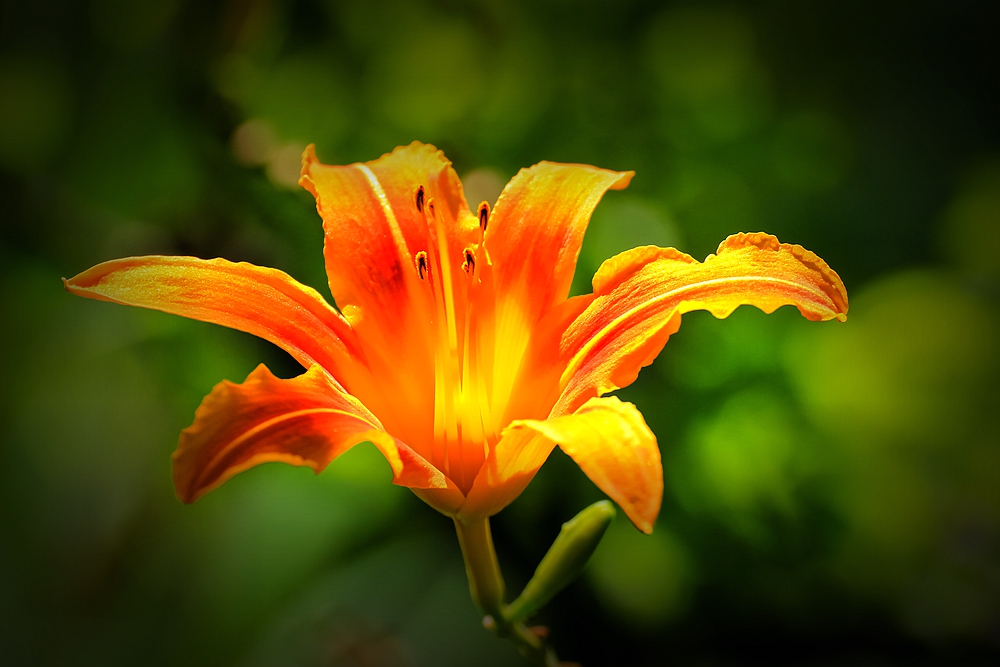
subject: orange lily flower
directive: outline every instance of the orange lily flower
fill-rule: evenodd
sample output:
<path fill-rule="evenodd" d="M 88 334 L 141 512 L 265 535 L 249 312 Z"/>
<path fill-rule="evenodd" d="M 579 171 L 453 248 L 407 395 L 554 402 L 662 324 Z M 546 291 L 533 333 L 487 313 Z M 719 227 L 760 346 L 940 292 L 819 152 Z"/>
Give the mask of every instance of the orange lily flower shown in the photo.
<path fill-rule="evenodd" d="M 279 380 L 261 364 L 241 385 L 222 381 L 204 400 L 174 455 L 174 483 L 180 499 L 189 503 L 244 469 L 273 460 L 320 470 L 355 444 L 371 440 L 390 463 L 395 483 L 406 486 L 434 508 L 468 526 L 499 512 L 524 489 L 555 446 L 560 446 L 642 531 L 650 532 L 661 503 L 663 479 L 657 442 L 635 406 L 603 395 L 631 383 L 679 327 L 682 313 L 704 308 L 721 319 L 744 303 L 769 312 L 791 303 L 809 320 L 846 319 L 847 295 L 839 276 L 814 254 L 761 233 L 732 235 L 703 263 L 673 249 L 639 247 L 606 260 L 593 279 L 593 294 L 566 299 L 584 232 L 593 209 L 607 190 L 625 188 L 634 173 L 544 162 L 519 172 L 506 187 L 492 211 L 485 201 L 472 213 L 451 163 L 435 147 L 414 143 L 363 165 L 329 166 L 319 163 L 311 145 L 304 154 L 300 183 L 314 195 L 324 224 L 326 269 L 339 312 L 312 289 L 277 270 L 219 259 L 155 256 L 109 260 L 65 281 L 67 290 L 82 296 L 160 310 L 249 332 L 282 347 L 308 370 L 296 378 Z"/>

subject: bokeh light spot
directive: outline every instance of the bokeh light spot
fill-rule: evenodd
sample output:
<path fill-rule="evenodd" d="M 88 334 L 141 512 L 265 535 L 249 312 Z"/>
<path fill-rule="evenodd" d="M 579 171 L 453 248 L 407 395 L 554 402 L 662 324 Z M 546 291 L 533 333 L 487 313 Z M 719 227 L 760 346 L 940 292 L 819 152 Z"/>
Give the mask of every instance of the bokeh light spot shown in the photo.
<path fill-rule="evenodd" d="M 794 491 L 802 471 L 796 466 L 801 440 L 793 416 L 780 396 L 764 388 L 747 390 L 730 397 L 716 413 L 695 423 L 687 435 L 680 462 L 669 476 L 680 498 L 691 510 L 713 513 L 734 524 L 741 530 L 753 531 L 756 513 L 762 510 L 779 512 L 788 515 L 795 512 Z"/>
<path fill-rule="evenodd" d="M 231 150 L 238 162 L 250 166 L 257 166 L 265 164 L 269 161 L 277 149 L 278 140 L 275 131 L 269 122 L 264 119 L 256 118 L 247 121 L 237 126 L 232 135 L 230 141 Z"/>
<path fill-rule="evenodd" d="M 828 327 L 794 337 L 786 360 L 790 371 L 810 412 L 818 422 L 862 448 L 873 438 L 894 442 L 935 447 L 968 435 L 975 416 L 989 400 L 991 382 L 1000 359 L 996 341 L 1000 339 L 997 317 L 976 297 L 939 273 L 911 273 L 894 275 L 853 298 L 849 325 Z"/>
<path fill-rule="evenodd" d="M 643 535 L 625 520 L 618 518 L 609 528 L 588 567 L 588 576 L 600 598 L 609 609 L 622 616 L 625 621 L 646 629 L 665 623 L 683 611 L 692 581 L 691 563 L 684 547 L 664 526 L 657 526 L 651 535 Z"/>
<path fill-rule="evenodd" d="M 313 143 L 327 147 L 337 145 L 342 139 L 351 115 L 357 111 L 356 97 L 349 92 L 330 58 L 324 53 L 306 52 L 269 62 L 260 62 L 242 54 L 231 55 L 221 63 L 216 76 L 216 83 L 221 93 L 238 104 L 246 118 L 266 121 L 271 127 L 278 140 L 284 142 Z"/>
<path fill-rule="evenodd" d="M 461 179 L 466 199 L 471 211 L 476 214 L 480 202 L 487 201 L 492 209 L 494 206 L 508 180 L 499 170 L 489 167 L 480 167 L 466 173 Z"/>

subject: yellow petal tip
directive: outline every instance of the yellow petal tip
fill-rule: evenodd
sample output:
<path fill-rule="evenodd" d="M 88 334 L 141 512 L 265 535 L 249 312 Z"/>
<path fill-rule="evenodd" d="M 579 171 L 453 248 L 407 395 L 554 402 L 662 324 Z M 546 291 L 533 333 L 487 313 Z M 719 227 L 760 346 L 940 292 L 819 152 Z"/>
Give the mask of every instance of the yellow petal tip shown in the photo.
<path fill-rule="evenodd" d="M 630 170 L 623 172 L 619 172 L 619 178 L 611 185 L 609 189 L 616 190 L 622 190 L 628 187 L 632 179 L 635 175 L 634 171 Z"/>

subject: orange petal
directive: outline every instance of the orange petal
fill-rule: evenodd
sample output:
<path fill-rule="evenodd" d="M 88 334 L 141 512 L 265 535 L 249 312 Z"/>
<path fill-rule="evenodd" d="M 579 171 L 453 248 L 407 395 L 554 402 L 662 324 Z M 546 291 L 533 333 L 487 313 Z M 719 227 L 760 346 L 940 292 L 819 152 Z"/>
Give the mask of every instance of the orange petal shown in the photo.
<path fill-rule="evenodd" d="M 485 462 L 476 477 L 458 516 L 468 520 L 491 516 L 497 513 L 518 497 L 548 457 L 556 443 L 527 428 L 514 428 L 515 421 L 504 432 L 500 440 L 490 451 Z"/>
<path fill-rule="evenodd" d="M 650 246 L 632 249 L 606 261 L 593 279 L 595 301 L 567 328 L 552 355 L 562 367 L 561 396 L 551 415 L 569 414 L 588 399 L 632 383 L 642 367 L 649 364 L 662 348 L 670 334 L 678 329 L 682 313 L 703 309 L 722 319 L 740 305 L 751 304 L 770 314 L 781 305 L 795 305 L 808 320 L 846 320 L 848 305 L 846 290 L 838 275 L 819 257 L 797 245 L 781 244 L 774 236 L 756 233 L 731 235 L 703 264 L 673 249 L 663 249 Z"/>
<path fill-rule="evenodd" d="M 490 217 L 485 241 L 494 268 L 497 293 L 519 292 L 531 297 L 530 307 L 540 315 L 566 298 L 587 224 L 594 209 L 608 189 L 624 189 L 628 184 L 635 172 L 616 172 L 585 165 L 543 162 L 520 171 L 503 190 Z"/>
<path fill-rule="evenodd" d="M 416 496 L 441 513 L 453 518 L 457 516 L 466 499 L 461 490 L 449 479 L 447 488 L 410 488 Z"/>
<path fill-rule="evenodd" d="M 520 494 L 556 445 L 560 446 L 581 468 L 599 488 L 620 505 L 632 522 L 643 532 L 649 533 L 659 511 L 663 489 L 663 477 L 659 451 L 654 436 L 634 405 L 611 398 L 593 398 L 572 414 L 546 420 L 523 420 L 512 423 L 505 431 L 503 438 L 494 449 L 476 480 L 461 511 L 463 517 L 489 516 L 498 512 Z"/>
<path fill-rule="evenodd" d="M 364 396 L 366 404 L 395 432 L 406 433 L 408 441 L 430 442 L 433 433 L 434 363 L 437 331 L 431 327 L 436 320 L 437 306 L 431 287 L 442 289 L 438 256 L 455 278 L 463 278 L 464 249 L 478 240 L 478 222 L 467 207 L 460 183 L 449 161 L 434 147 L 415 142 L 373 162 L 333 167 L 319 163 L 311 145 L 304 154 L 300 183 L 314 195 L 324 224 L 326 267 L 333 297 L 357 333 L 373 372 L 384 380 L 381 403 Z M 430 276 L 422 279 L 415 263 L 420 252 L 427 259 Z M 436 222 L 428 223 L 428 213 L 433 202 Z M 461 319 L 464 301 L 453 305 Z M 456 299 L 464 298 L 465 289 L 455 291 Z M 439 239 L 444 241 L 442 254 Z"/>
<path fill-rule="evenodd" d="M 495 396 L 508 396 L 512 390 L 514 377 L 532 329 L 539 319 L 567 296 L 587 224 L 594 209 L 608 189 L 624 189 L 631 180 L 634 172 L 615 172 L 584 165 L 543 162 L 519 172 L 504 189 L 489 220 L 484 242 L 491 261 L 496 295 L 496 357 Z"/>
<path fill-rule="evenodd" d="M 225 326 L 253 334 L 282 347 L 306 368 L 318 363 L 350 390 L 356 389 L 353 385 L 371 383 L 354 333 L 344 319 L 314 289 L 301 284 L 279 270 L 219 259 L 207 260 L 189 257 L 147 256 L 113 260 L 99 264 L 64 282 L 66 290 L 84 297 L 158 310 Z"/>
<path fill-rule="evenodd" d="M 175 489 L 182 502 L 191 502 L 240 472 L 262 463 L 276 461 L 310 467 L 318 473 L 332 460 L 360 442 L 371 441 L 389 461 L 396 484 L 419 488 L 442 488 L 449 485 L 444 475 L 405 445 L 385 432 L 372 414 L 356 399 L 342 391 L 319 366 L 312 366 L 305 374 L 289 380 L 277 379 L 261 364 L 241 385 L 225 381 L 216 386 L 197 409 L 194 423 L 182 432 L 178 448 L 173 456 Z"/>

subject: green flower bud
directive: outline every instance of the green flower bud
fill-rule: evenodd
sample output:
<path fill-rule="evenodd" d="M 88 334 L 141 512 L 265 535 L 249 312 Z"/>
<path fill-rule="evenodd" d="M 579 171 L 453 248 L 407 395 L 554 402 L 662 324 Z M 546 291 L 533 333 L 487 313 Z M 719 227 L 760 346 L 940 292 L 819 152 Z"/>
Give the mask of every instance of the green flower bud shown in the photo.
<path fill-rule="evenodd" d="M 507 622 L 519 622 L 531 616 L 544 606 L 549 600 L 579 575 L 595 550 L 616 513 L 613 504 L 607 500 L 602 500 L 586 508 L 562 526 L 560 533 L 536 569 L 535 573 L 518 598 L 505 608 L 504 615 Z"/>

